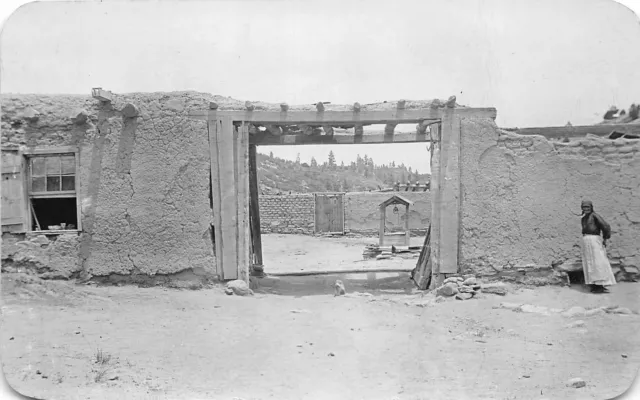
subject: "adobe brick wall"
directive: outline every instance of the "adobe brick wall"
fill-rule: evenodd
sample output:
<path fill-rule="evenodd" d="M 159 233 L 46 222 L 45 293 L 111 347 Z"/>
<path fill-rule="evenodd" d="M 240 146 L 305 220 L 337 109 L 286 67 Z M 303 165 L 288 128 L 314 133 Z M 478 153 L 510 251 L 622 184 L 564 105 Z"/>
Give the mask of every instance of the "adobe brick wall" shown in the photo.
<path fill-rule="evenodd" d="M 314 214 L 315 206 L 313 194 L 294 194 L 290 195 L 263 195 L 259 197 L 261 233 L 286 233 L 313 234 L 314 230 Z"/>

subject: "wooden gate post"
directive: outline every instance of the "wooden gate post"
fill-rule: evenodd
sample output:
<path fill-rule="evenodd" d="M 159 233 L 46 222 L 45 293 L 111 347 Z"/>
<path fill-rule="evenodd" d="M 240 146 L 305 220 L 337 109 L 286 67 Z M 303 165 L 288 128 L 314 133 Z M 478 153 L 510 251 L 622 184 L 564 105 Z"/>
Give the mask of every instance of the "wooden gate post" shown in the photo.
<path fill-rule="evenodd" d="M 258 185 L 257 166 L 257 146 L 252 143 L 249 147 L 249 173 L 250 209 L 251 229 L 253 254 L 254 272 L 260 276 L 263 272 L 263 263 L 261 237 L 261 225 L 260 221 Z"/>
<path fill-rule="evenodd" d="M 447 109 L 442 121 L 436 129 L 432 129 L 432 146 L 431 185 L 432 201 L 431 254 L 433 277 L 431 281 L 431 288 L 439 287 L 446 274 L 458 273 L 461 204 L 460 152 L 461 134 L 460 117 L 456 114 L 454 109 Z"/>
<path fill-rule="evenodd" d="M 248 282 L 249 276 L 250 251 L 249 228 L 249 145 L 248 126 L 244 123 L 237 131 L 234 126 L 232 118 L 228 116 L 208 119 L 210 142 L 212 190 L 214 207 L 213 211 L 215 228 L 217 267 L 218 275 L 224 280 L 242 279 Z"/>

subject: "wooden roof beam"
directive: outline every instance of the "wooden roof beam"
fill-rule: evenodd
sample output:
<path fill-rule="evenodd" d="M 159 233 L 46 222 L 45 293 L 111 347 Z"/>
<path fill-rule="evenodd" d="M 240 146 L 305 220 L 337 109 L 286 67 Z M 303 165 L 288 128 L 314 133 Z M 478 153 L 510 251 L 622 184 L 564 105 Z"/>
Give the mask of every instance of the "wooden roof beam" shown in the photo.
<path fill-rule="evenodd" d="M 355 135 L 351 133 L 335 133 L 332 135 L 322 135 L 318 134 L 314 135 L 299 134 L 276 136 L 263 134 L 250 137 L 250 143 L 257 145 L 267 145 L 271 146 L 278 145 L 307 145 L 330 144 L 372 144 L 395 143 L 406 143 L 429 142 L 430 138 L 428 134 L 408 133 L 397 133 L 393 135 L 387 135 L 382 132 L 368 133 L 360 135 Z"/>
<path fill-rule="evenodd" d="M 494 108 L 442 108 L 377 110 L 371 111 L 359 109 L 354 106 L 352 112 L 346 111 L 258 111 L 254 110 L 234 111 L 209 110 L 205 111 L 194 111 L 189 114 L 191 118 L 206 120 L 212 120 L 224 117 L 229 117 L 236 121 L 242 121 L 261 124 L 300 124 L 337 125 L 346 123 L 363 124 L 385 124 L 418 123 L 427 120 L 441 120 L 445 114 L 453 112 L 462 117 L 488 118 L 495 119 L 498 111 Z"/>

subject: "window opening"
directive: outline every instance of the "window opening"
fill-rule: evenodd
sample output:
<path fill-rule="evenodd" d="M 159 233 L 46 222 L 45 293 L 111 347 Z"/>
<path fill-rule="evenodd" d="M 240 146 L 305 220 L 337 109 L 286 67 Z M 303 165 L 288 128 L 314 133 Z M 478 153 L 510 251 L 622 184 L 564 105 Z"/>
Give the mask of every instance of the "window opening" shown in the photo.
<path fill-rule="evenodd" d="M 28 160 L 29 171 L 28 184 L 29 191 L 30 229 L 38 231 L 76 230 L 78 226 L 76 182 L 76 154 L 53 154 L 30 156 Z"/>

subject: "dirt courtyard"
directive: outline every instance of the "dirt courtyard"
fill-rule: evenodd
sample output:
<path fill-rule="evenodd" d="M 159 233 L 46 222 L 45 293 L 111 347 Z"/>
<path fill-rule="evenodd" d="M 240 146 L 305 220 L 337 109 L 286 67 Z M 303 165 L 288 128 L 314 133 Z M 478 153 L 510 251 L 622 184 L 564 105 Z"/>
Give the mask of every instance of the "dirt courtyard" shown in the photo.
<path fill-rule="evenodd" d="M 279 273 L 361 269 L 364 273 L 338 273 L 313 276 L 270 276 L 258 280 L 254 297 L 225 296 L 221 284 L 198 290 L 81 285 L 63 281 L 46 281 L 20 273 L 2 273 L 2 361 L 7 382 L 24 395 L 52 399 L 163 398 L 205 399 L 551 399 L 606 399 L 622 393 L 631 385 L 640 365 L 639 283 L 620 283 L 607 295 L 586 294 L 581 287 L 512 287 L 506 296 L 484 294 L 470 300 L 435 302 L 435 296 L 416 291 L 407 273 L 416 263 L 415 257 L 362 261 L 362 250 L 367 243 L 376 243 L 376 238 L 334 238 L 287 235 L 264 235 L 266 272 Z M 629 314 L 596 313 L 571 317 L 559 312 L 578 305 L 587 309 L 615 305 L 629 308 Z M 337 278 L 345 281 L 347 296 L 334 297 L 332 286 Z M 578 377 L 586 380 L 585 388 L 566 387 L 567 380 Z M 420 244 L 424 238 L 412 238 L 412 244 Z M 513 304 L 529 306 L 513 311 Z M 382 268 L 395 271 L 370 272 Z"/>
<path fill-rule="evenodd" d="M 402 254 L 402 256 L 384 260 L 363 260 L 362 252 L 367 244 L 378 244 L 378 237 L 344 237 L 336 238 L 316 236 L 285 234 L 262 234 L 263 250 L 263 261 L 266 272 L 275 274 L 326 271 L 387 269 L 403 271 L 411 271 L 415 266 L 418 258 L 412 254 Z M 421 246 L 424 241 L 424 236 L 411 237 L 411 246 Z"/>
<path fill-rule="evenodd" d="M 330 285 L 335 276 L 264 278 L 253 297 L 226 296 L 220 286 L 200 290 L 76 285 L 71 282 L 43 281 L 26 275 L 5 273 L 2 277 L 2 362 L 7 381 L 22 394 L 47 399 L 168 398 L 211 399 L 608 399 L 625 391 L 635 378 L 640 360 L 640 317 L 637 312 L 640 284 L 620 283 L 607 295 L 591 295 L 576 287 L 513 288 L 507 296 L 486 295 L 466 301 L 424 302 L 429 297 L 414 293 L 406 274 L 361 284 L 345 278 L 348 296 L 333 297 Z M 568 317 L 557 313 L 517 312 L 497 307 L 502 301 L 560 308 L 618 305 L 628 307 L 636 314 L 597 314 L 586 317 Z M 565 386 L 568 378 L 584 378 L 586 386 L 578 389 Z"/>

